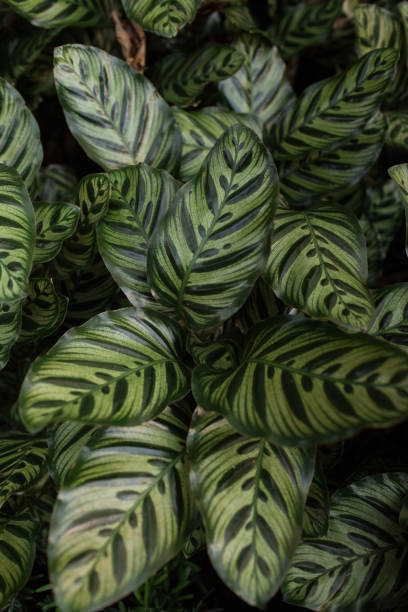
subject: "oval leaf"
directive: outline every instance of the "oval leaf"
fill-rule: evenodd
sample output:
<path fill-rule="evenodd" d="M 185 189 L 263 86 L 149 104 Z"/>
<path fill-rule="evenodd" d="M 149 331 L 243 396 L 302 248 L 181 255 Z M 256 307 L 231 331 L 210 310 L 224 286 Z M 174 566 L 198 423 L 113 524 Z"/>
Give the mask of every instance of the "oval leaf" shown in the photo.
<path fill-rule="evenodd" d="M 65 45 L 54 50 L 55 68 L 54 73 L 57 91 L 69 128 L 89 157 L 105 168 L 113 168 L 133 165 L 139 162 L 145 162 L 152 166 L 164 168 L 171 172 L 177 166 L 181 145 L 178 130 L 169 108 L 159 96 L 149 80 L 135 71 L 123 61 L 91 46 L 79 45 Z"/>
<path fill-rule="evenodd" d="M 189 435 L 189 447 L 192 463 L 192 485 L 205 523 L 208 551 L 211 561 L 222 579 L 235 593 L 254 606 L 263 606 L 279 588 L 301 535 L 303 510 L 308 488 L 312 479 L 314 463 L 314 449 L 279 448 L 266 441 L 240 435 L 224 419 L 213 413 L 206 413 L 198 408 Z"/>
<path fill-rule="evenodd" d="M 63 241 L 74 233 L 78 222 L 79 215 L 79 211 L 78 207 L 72 204 L 61 202 L 41 202 L 34 202 L 34 206 L 36 225 L 36 239 L 33 262 L 37 264 L 49 261 L 56 257 L 62 246 Z"/>
<path fill-rule="evenodd" d="M 185 395 L 188 390 L 187 372 L 180 363 L 184 354 L 182 328 L 169 317 L 148 309 L 125 308 L 111 312 L 106 312 L 93 318 L 84 325 L 67 332 L 47 354 L 38 358 L 31 367 L 22 387 L 19 400 L 22 418 L 28 430 L 35 433 L 50 423 L 71 419 L 95 423 L 138 424 L 160 413 L 167 404 Z"/>
<path fill-rule="evenodd" d="M 68 25 L 74 24 L 80 27 L 94 25 L 100 20 L 100 8 L 94 0 L 83 0 L 80 2 L 72 2 L 72 0 L 5 0 L 7 4 L 32 23 L 37 26 L 44 28 L 55 28 L 64 27 Z"/>
<path fill-rule="evenodd" d="M 256 326 L 247 340 L 240 366 L 227 371 L 218 371 L 207 366 L 198 366 L 193 373 L 193 392 L 197 402 L 207 410 L 215 410 L 225 415 L 232 425 L 245 434 L 267 438 L 279 444 L 295 445 L 316 442 L 331 442 L 349 436 L 366 426 L 388 426 L 408 417 L 408 357 L 398 348 L 367 335 L 345 333 L 330 325 L 291 317 L 276 317 Z"/>
<path fill-rule="evenodd" d="M 177 35 L 180 29 L 193 20 L 195 14 L 202 0 L 179 0 L 175 2 L 171 0 L 123 0 L 123 4 L 125 11 L 129 18 L 133 19 L 139 23 L 143 29 L 154 33 L 160 36 L 173 37 Z"/>
<path fill-rule="evenodd" d="M 256 280 L 265 267 L 272 217 L 277 201 L 278 180 L 274 163 L 267 150 L 252 131 L 242 126 L 237 126 L 229 129 L 209 153 L 206 164 L 198 176 L 178 191 L 174 204 L 153 235 L 148 252 L 148 279 L 153 291 L 163 305 L 174 307 L 190 326 L 197 329 L 213 326 L 223 321 L 242 305 Z"/>

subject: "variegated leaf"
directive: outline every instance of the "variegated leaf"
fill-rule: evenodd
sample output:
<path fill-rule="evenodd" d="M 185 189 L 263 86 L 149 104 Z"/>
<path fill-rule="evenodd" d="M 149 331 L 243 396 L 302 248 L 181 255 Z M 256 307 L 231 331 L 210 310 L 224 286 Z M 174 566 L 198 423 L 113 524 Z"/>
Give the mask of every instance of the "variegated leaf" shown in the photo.
<path fill-rule="evenodd" d="M 386 144 L 393 148 L 408 151 L 408 112 L 404 111 L 390 111 L 385 114 L 387 128 L 385 138 Z"/>
<path fill-rule="evenodd" d="M 123 5 L 128 17 L 135 20 L 141 25 L 143 29 L 154 33 L 160 36 L 173 37 L 177 35 L 180 29 L 193 20 L 196 12 L 202 0 L 179 0 L 175 2 L 171 0 L 124 0 Z"/>
<path fill-rule="evenodd" d="M 45 278 L 39 279 L 30 279 L 29 293 L 22 305 L 22 319 L 21 330 L 18 342 L 35 341 L 52 334 L 58 329 L 64 320 L 66 314 L 68 303 L 68 299 L 64 296 L 57 293 L 51 279 Z"/>
<path fill-rule="evenodd" d="M 21 327 L 21 318 L 22 304 L 21 300 L 15 301 L 17 302 L 0 303 L 0 370 L 2 370 L 6 365 L 9 359 L 10 350 L 16 341 L 19 335 Z"/>
<path fill-rule="evenodd" d="M 61 489 L 70 473 L 74 468 L 81 452 L 88 444 L 92 437 L 101 430 L 101 426 L 95 426 L 75 421 L 68 421 L 57 425 L 51 429 L 49 436 L 49 463 L 51 475 L 58 489 Z"/>
<path fill-rule="evenodd" d="M 408 283 L 400 283 L 374 291 L 375 305 L 375 312 L 372 324 L 368 330 L 370 334 L 381 337 L 388 341 L 398 345 L 404 350 L 408 350 Z"/>
<path fill-rule="evenodd" d="M 34 208 L 36 224 L 36 237 L 35 248 L 33 258 L 33 263 L 37 264 L 49 261 L 56 257 L 62 246 L 62 242 L 74 233 L 78 222 L 79 214 L 79 209 L 75 205 L 63 202 L 52 202 L 38 201 L 34 203 Z"/>

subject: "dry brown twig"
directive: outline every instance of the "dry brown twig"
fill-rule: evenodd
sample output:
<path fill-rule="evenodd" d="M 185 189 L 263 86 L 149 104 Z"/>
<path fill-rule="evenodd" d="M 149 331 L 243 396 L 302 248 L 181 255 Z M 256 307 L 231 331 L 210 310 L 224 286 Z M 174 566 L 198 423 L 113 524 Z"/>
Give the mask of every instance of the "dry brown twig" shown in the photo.
<path fill-rule="evenodd" d="M 120 19 L 118 12 L 114 9 L 111 14 L 115 25 L 115 35 L 121 47 L 123 55 L 127 63 L 137 71 L 143 74 L 146 68 L 146 40 L 144 31 L 135 21 L 128 19 Z"/>

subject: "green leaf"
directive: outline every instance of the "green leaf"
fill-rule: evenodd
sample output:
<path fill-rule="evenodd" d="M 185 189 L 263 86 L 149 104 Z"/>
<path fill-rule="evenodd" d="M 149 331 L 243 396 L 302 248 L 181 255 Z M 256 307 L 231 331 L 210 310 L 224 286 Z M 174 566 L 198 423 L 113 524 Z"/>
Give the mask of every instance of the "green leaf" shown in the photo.
<path fill-rule="evenodd" d="M 2 75 L 9 82 L 14 83 L 30 69 L 48 43 L 59 33 L 58 29 L 49 30 L 45 29 L 39 29 L 33 27 L 26 36 L 12 34 L 7 41 L 7 51 L 5 61 L 5 70 Z"/>
<path fill-rule="evenodd" d="M 228 31 L 232 30 L 233 31 L 237 30 L 248 31 L 257 30 L 257 25 L 248 7 L 239 1 L 235 3 L 232 1 L 222 9 L 225 20 L 225 27 Z"/>
<path fill-rule="evenodd" d="M 35 264 L 43 263 L 51 260 L 56 257 L 62 246 L 62 242 L 74 233 L 78 222 L 79 214 L 79 209 L 75 205 L 63 202 L 41 202 L 34 202 L 34 208 L 36 224 L 36 238 L 33 262 Z"/>
<path fill-rule="evenodd" d="M 385 140 L 387 145 L 396 149 L 408 150 L 408 113 L 403 111 L 390 111 L 392 112 L 387 112 L 385 116 L 387 128 Z"/>
<path fill-rule="evenodd" d="M 373 304 L 369 293 L 364 284 L 367 273 L 367 263 L 364 237 L 357 220 L 339 206 L 329 203 L 318 203 L 303 211 L 297 211 L 286 208 L 279 208 L 275 217 L 271 248 L 265 278 L 271 285 L 278 297 L 288 304 L 301 310 L 316 318 L 326 319 L 348 327 L 360 329 L 367 328 L 371 321 L 373 313 Z"/>
<path fill-rule="evenodd" d="M 318 455 L 313 479 L 311 483 L 306 502 L 303 518 L 303 538 L 312 538 L 319 537 L 326 534 L 328 526 L 329 506 L 329 494 L 325 476 L 320 460 Z"/>
<path fill-rule="evenodd" d="M 307 87 L 297 102 L 292 104 L 272 128 L 273 151 L 276 159 L 295 159 L 303 156 L 313 150 L 323 150 L 352 136 L 366 124 L 376 111 L 393 73 L 398 54 L 394 49 L 380 49 L 371 52 L 340 74 L 318 82 Z"/>
<path fill-rule="evenodd" d="M 139 23 L 143 29 L 154 33 L 160 36 L 173 37 L 177 35 L 180 29 L 193 20 L 196 12 L 202 0 L 180 0 L 176 2 L 169 0 L 123 0 L 123 4 L 125 11 L 129 18 L 133 19 Z"/>
<path fill-rule="evenodd" d="M 73 201 L 74 193 L 76 192 L 78 180 L 74 170 L 68 166 L 60 164 L 51 164 L 39 171 L 39 191 L 37 196 L 40 201 L 53 202 L 69 202 Z"/>
<path fill-rule="evenodd" d="M 399 345 L 403 349 L 408 350 L 408 283 L 400 283 L 378 290 L 374 292 L 375 304 L 375 312 L 373 322 L 368 331 L 370 334 L 381 337 L 389 342 Z"/>
<path fill-rule="evenodd" d="M 408 549 L 407 531 L 397 523 L 403 500 L 408 490 L 408 476 L 404 473 L 391 473 L 371 476 L 358 481 L 334 494 L 331 501 L 330 520 L 327 535 L 317 540 L 302 543 L 297 550 L 283 586 L 283 594 L 288 603 L 304 606 L 313 610 L 380 610 L 392 608 L 406 602 L 408 591 L 406 568 Z"/>
<path fill-rule="evenodd" d="M 28 292 L 28 279 L 31 269 L 35 236 L 35 220 L 33 207 L 26 188 L 22 180 L 15 169 L 0 164 L 0 302 L 12 302 L 24 298 Z"/>
<path fill-rule="evenodd" d="M 207 366 L 199 366 L 194 370 L 192 388 L 197 403 L 207 410 L 214 410 L 223 414 L 236 429 L 248 435 L 267 438 L 278 444 L 291 445 L 330 442 L 350 436 L 364 427 L 389 426 L 408 417 L 408 358 L 400 349 L 366 334 L 351 334 L 343 332 L 333 326 L 315 321 L 282 316 L 270 319 L 256 326 L 246 340 L 239 366 L 226 371 L 218 371 Z"/>
<path fill-rule="evenodd" d="M 199 173 L 210 150 L 227 129 L 237 124 L 241 124 L 253 130 L 261 140 L 262 136 L 262 128 L 257 118 L 252 115 L 222 110 L 217 107 L 208 107 L 192 112 L 182 110 L 175 107 L 173 113 L 181 132 L 182 142 L 182 151 L 180 165 L 179 176 L 182 181 L 186 181 L 192 179 Z"/>
<path fill-rule="evenodd" d="M 135 71 L 123 61 L 97 48 L 83 45 L 65 45 L 56 49 L 54 54 L 55 62 L 54 76 L 58 95 L 70 130 L 88 156 L 104 168 L 113 168 L 133 165 L 139 162 L 145 162 L 155 167 L 165 168 L 170 172 L 177 166 L 181 145 L 178 130 L 169 108 L 160 97 L 148 79 Z"/>
<path fill-rule="evenodd" d="M 274 446 L 268 442 L 240 435 L 223 419 L 213 413 L 206 413 L 200 409 L 195 414 L 188 439 L 192 465 L 191 479 L 194 492 L 199 504 L 206 530 L 208 553 L 215 568 L 222 579 L 233 591 L 250 604 L 259 607 L 264 605 L 279 588 L 301 535 L 303 510 L 307 493 L 313 475 L 314 459 L 314 449 L 283 448 Z"/>
<path fill-rule="evenodd" d="M 297 55 L 307 47 L 319 45 L 324 42 L 329 36 L 334 22 L 341 12 L 342 4 L 342 0 L 325 0 L 311 4 L 307 2 L 301 2 L 296 6 L 289 6 L 285 11 L 282 18 L 278 22 L 275 34 L 281 42 L 282 48 L 282 53 L 285 58 L 289 58 Z"/>
<path fill-rule="evenodd" d="M 279 313 L 279 307 L 274 293 L 270 285 L 261 277 L 257 281 L 251 293 L 242 308 L 236 313 L 235 318 L 236 325 L 242 332 L 247 333 L 254 325 Z"/>
<path fill-rule="evenodd" d="M 9 359 L 10 350 L 16 341 L 19 335 L 21 327 L 21 320 L 22 302 L 20 301 L 5 303 L 0 303 L 0 370 L 2 370 L 6 365 Z"/>
<path fill-rule="evenodd" d="M 23 301 L 22 310 L 22 325 L 19 338 L 19 342 L 34 341 L 50 335 L 55 332 L 62 323 L 66 315 L 68 300 L 65 296 L 58 294 L 55 289 L 52 280 L 47 278 L 40 279 L 31 279 L 30 281 L 28 297 Z"/>
<path fill-rule="evenodd" d="M 11 510 L 7 513 L 3 511 L 0 514 L 0 606 L 4 606 L 12 596 L 22 588 L 29 577 L 32 569 L 35 555 L 35 539 L 37 528 L 37 522 L 30 507 L 26 507 L 21 511 L 16 512 Z"/>
<path fill-rule="evenodd" d="M 157 63 L 153 71 L 153 80 L 159 91 L 169 103 L 185 106 L 191 105 L 200 94 L 208 83 L 216 83 L 234 74 L 242 66 L 244 59 L 243 55 L 232 46 L 210 42 L 192 52 L 178 51 L 166 56 Z"/>
<path fill-rule="evenodd" d="M 153 235 L 148 250 L 148 278 L 151 287 L 162 305 L 174 307 L 187 324 L 196 329 L 214 326 L 227 318 L 243 304 L 257 278 L 264 271 L 269 243 L 272 217 L 277 200 L 278 180 L 276 170 L 269 153 L 253 132 L 241 125 L 228 129 L 208 155 L 205 165 L 197 177 L 178 191 L 171 209 Z"/>
<path fill-rule="evenodd" d="M 5 0 L 6 4 L 33 24 L 42 28 L 54 28 L 63 27 L 74 24 L 78 27 L 96 25 L 100 18 L 98 3 L 93 0 L 83 0 L 74 2 L 71 0 Z"/>
<path fill-rule="evenodd" d="M 78 420 L 95 423 L 128 424 L 138 424 L 159 414 L 169 402 L 177 400 L 188 392 L 188 373 L 181 363 L 184 353 L 182 328 L 169 317 L 149 309 L 125 308 L 96 316 L 80 327 L 71 329 L 45 355 L 38 358 L 32 365 L 22 387 L 19 399 L 22 419 L 28 430 L 32 432 L 39 431 L 49 423 L 67 420 Z"/>
<path fill-rule="evenodd" d="M 289 103 L 293 101 L 295 97 L 286 75 L 286 66 L 279 54 L 277 47 L 270 45 L 264 37 L 245 34 L 236 41 L 235 46 L 238 52 L 244 56 L 245 60 L 242 66 L 234 75 L 220 83 L 219 88 L 222 95 L 234 111 L 244 113 L 251 113 L 258 117 L 268 129 L 269 129 L 282 109 Z"/>
<path fill-rule="evenodd" d="M 79 455 L 83 448 L 89 444 L 90 438 L 100 431 L 100 426 L 94 426 L 74 421 L 68 421 L 55 426 L 51 431 L 49 437 L 49 459 L 50 473 L 58 489 L 61 489 L 65 481 L 76 464 Z"/>
<path fill-rule="evenodd" d="M 7 430 L 0 433 L 0 471 L 1 475 L 0 486 L 0 507 L 10 496 L 21 493 L 32 487 L 47 471 L 47 461 L 48 449 L 46 439 L 32 437 L 20 432 Z"/>
<path fill-rule="evenodd" d="M 59 495 L 50 528 L 49 561 L 56 602 L 62 611 L 98 610 L 123 597 L 141 585 L 180 550 L 193 525 L 193 503 L 188 480 L 188 464 L 185 441 L 190 413 L 177 408 L 167 408 L 159 418 L 136 427 L 104 428 L 98 437 L 92 438 L 79 457 L 75 466 Z"/>
<path fill-rule="evenodd" d="M 404 201 L 405 207 L 406 234 L 405 241 L 405 249 L 408 256 L 408 163 L 402 163 L 404 164 L 395 165 L 388 169 L 388 173 L 397 185 L 400 192 Z"/>
<path fill-rule="evenodd" d="M 25 102 L 20 93 L 5 80 L 0 77 L 0 124 L 2 128 L 0 132 L 0 162 L 16 169 L 28 188 L 32 182 L 35 174 L 41 165 L 43 157 L 43 151 L 41 143 L 38 124 L 30 110 L 26 107 Z"/>
<path fill-rule="evenodd" d="M 281 179 L 281 192 L 289 202 L 299 205 L 304 205 L 305 200 L 328 194 L 335 194 L 340 190 L 356 183 L 365 175 L 380 155 L 385 139 L 386 122 L 382 114 L 378 111 L 359 132 L 336 145 L 332 149 L 323 151 L 313 151 L 304 158 L 281 164 L 278 172 Z"/>
<path fill-rule="evenodd" d="M 146 262 L 148 242 L 153 231 L 162 217 L 167 212 L 179 184 L 166 172 L 142 164 L 138 166 L 110 171 L 109 176 L 112 187 L 108 212 L 99 225 L 97 231 L 97 240 L 99 252 L 112 276 L 132 304 L 139 307 L 154 302 L 147 281 Z"/>

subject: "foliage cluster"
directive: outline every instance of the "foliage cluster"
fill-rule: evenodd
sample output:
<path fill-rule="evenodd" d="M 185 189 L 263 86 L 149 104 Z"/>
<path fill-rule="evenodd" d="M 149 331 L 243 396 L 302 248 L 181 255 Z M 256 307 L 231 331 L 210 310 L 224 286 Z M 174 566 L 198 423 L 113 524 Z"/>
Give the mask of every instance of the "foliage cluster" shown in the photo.
<path fill-rule="evenodd" d="M 278 590 L 288 604 L 319 610 L 387 609 L 408 604 L 408 463 L 404 441 L 408 411 L 408 279 L 401 226 L 408 195 L 408 2 L 193 0 L 3 0 L 0 15 L 3 27 L 0 90 L 0 507 L 0 608 L 23 610 L 50 587 L 33 588 L 32 570 L 48 567 L 53 596 L 44 595 L 41 608 L 80 612 L 105 609 L 133 592 L 132 609 L 182 610 L 199 565 L 182 559 L 204 550 L 226 586 L 251 606 L 265 607 Z M 66 150 L 72 150 L 72 167 L 54 160 Z"/>

